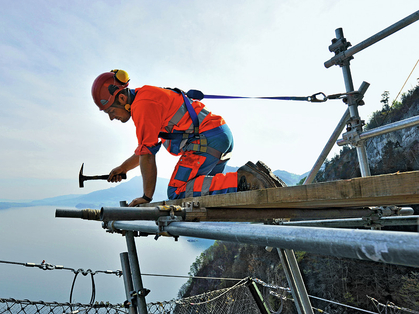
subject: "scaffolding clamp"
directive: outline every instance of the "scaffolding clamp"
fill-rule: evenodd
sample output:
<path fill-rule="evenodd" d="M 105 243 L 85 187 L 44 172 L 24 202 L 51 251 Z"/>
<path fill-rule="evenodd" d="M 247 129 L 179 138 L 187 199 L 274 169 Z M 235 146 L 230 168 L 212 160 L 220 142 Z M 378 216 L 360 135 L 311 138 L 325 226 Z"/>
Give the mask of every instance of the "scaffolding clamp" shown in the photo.
<path fill-rule="evenodd" d="M 180 216 L 184 221 L 186 212 L 181 206 L 173 205 L 160 205 L 156 207 L 159 209 L 157 210 L 164 212 L 169 212 L 169 216 L 173 218 L 177 216 Z"/>
<path fill-rule="evenodd" d="M 156 223 L 158 227 L 158 231 L 156 234 L 154 239 L 157 240 L 161 236 L 165 236 L 174 237 L 175 241 L 178 241 L 178 236 L 174 236 L 167 232 L 165 229 L 170 223 L 175 222 L 179 222 L 182 220 L 178 217 L 171 213 L 169 216 L 163 216 L 159 217 L 156 221 Z"/>
<path fill-rule="evenodd" d="M 347 126 L 347 132 L 341 135 L 343 140 L 340 143 L 340 145 L 344 145 L 348 144 L 354 147 L 359 146 L 360 146 L 361 140 L 360 135 L 362 132 L 362 126 L 364 125 L 364 121 L 362 120 L 355 121 L 352 118 L 348 121 Z"/>

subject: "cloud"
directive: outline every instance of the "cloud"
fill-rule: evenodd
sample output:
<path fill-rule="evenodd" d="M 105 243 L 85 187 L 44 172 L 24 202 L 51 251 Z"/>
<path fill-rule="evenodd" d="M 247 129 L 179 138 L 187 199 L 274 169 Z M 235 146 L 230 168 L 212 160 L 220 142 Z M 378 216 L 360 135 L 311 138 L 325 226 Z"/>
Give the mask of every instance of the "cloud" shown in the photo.
<path fill-rule="evenodd" d="M 0 23 L 2 58 L 0 64 L 7 74 L 0 76 L 0 93 L 3 111 L 0 117 L 0 143 L 5 150 L 0 159 L 6 166 L 3 176 L 35 177 L 57 179 L 73 179 L 83 161 L 99 173 L 109 171 L 131 155 L 137 145 L 132 122 L 122 125 L 109 119 L 93 105 L 90 93 L 91 84 L 97 75 L 114 68 L 122 68 L 130 72 L 132 88 L 147 84 L 200 90 L 208 94 L 256 96 L 307 96 L 320 91 L 329 94 L 343 92 L 345 88 L 340 67 L 326 69 L 323 64 L 334 55 L 327 51 L 336 28 L 343 27 L 345 36 L 354 45 L 417 10 L 416 1 L 405 1 L 403 7 L 390 1 L 380 2 L 380 6 L 360 1 L 276 1 L 231 3 L 219 0 L 209 2 L 181 1 L 126 1 L 120 2 L 102 1 L 59 3 L 48 0 L 35 3 L 26 1 L 24 6 L 14 2 L 4 6 L 4 18 Z M 239 166 L 248 160 L 263 159 L 271 168 L 303 173 L 310 169 L 346 109 L 339 100 L 320 104 L 277 101 L 251 101 L 245 100 L 209 101 L 205 103 L 216 113 L 224 117 L 233 131 L 236 143 L 230 166 Z M 383 90 L 390 90 L 390 96 L 396 95 L 417 59 L 417 41 L 412 41 L 419 27 L 415 23 L 356 55 L 351 66 L 355 89 L 365 80 L 372 84 L 365 95 L 366 106 L 358 108 L 363 119 L 382 106 L 379 102 Z M 159 175 L 169 178 L 176 159 L 159 151 Z M 413 76 L 407 87 L 417 83 Z"/>

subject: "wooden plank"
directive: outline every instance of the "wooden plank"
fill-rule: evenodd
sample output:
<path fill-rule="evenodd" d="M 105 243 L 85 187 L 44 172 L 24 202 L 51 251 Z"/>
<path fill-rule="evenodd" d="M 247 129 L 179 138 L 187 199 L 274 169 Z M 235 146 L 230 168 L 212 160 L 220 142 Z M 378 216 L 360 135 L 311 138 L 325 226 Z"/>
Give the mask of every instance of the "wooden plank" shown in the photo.
<path fill-rule="evenodd" d="M 332 215 L 333 210 L 335 214 L 329 217 L 344 217 L 344 211 L 352 210 L 370 206 L 395 205 L 406 205 L 419 204 L 419 171 L 398 173 L 336 181 L 289 187 L 268 189 L 190 198 L 167 201 L 166 204 L 183 205 L 188 202 L 200 203 L 201 211 L 195 213 L 193 209 L 188 212 L 187 217 L 203 220 L 230 219 L 235 216 L 241 220 L 257 216 L 271 218 L 276 215 L 277 218 L 288 217 L 294 217 L 300 215 L 304 217 L 326 217 L 328 209 Z M 266 211 L 265 216 L 262 212 L 264 208 Z M 234 209 L 249 209 L 240 211 Z M 349 217 L 355 217 L 352 213 Z M 260 212 L 253 211 L 258 209 Z"/>

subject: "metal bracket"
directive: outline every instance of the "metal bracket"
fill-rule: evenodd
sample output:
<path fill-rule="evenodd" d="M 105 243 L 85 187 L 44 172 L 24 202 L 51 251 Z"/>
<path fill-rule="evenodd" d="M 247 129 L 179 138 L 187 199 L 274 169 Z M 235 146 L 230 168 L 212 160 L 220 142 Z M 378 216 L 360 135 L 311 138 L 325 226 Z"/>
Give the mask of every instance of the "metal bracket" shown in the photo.
<path fill-rule="evenodd" d="M 182 207 L 184 207 L 185 208 L 187 212 L 189 212 L 195 209 L 199 209 L 200 207 L 200 202 L 188 201 L 190 202 L 186 202 L 182 203 Z"/>
<path fill-rule="evenodd" d="M 360 137 L 362 129 L 365 124 L 365 121 L 360 119 L 357 113 L 347 121 L 346 133 L 342 134 L 343 141 L 341 143 L 342 145 L 349 144 L 355 147 L 364 145 Z M 343 98 L 343 102 L 347 103 L 350 106 L 356 105 L 357 106 L 364 105 L 363 97 L 370 84 L 364 81 L 361 85 L 357 92 L 349 94 Z"/>
<path fill-rule="evenodd" d="M 355 146 L 360 146 L 361 144 L 360 134 L 362 133 L 362 126 L 366 125 L 365 124 L 365 121 L 357 118 L 350 118 L 350 119 L 347 123 L 346 133 L 342 134 L 343 142 L 342 140 L 342 145 L 349 144 L 352 146 L 357 147 Z"/>
<path fill-rule="evenodd" d="M 342 67 L 344 65 L 349 63 L 349 61 L 353 59 L 353 58 L 354 57 L 350 56 L 349 57 L 345 55 L 345 51 L 351 46 L 352 46 L 350 42 L 347 41 L 345 37 L 343 37 L 343 32 L 341 38 L 335 38 L 331 40 L 332 44 L 328 47 L 330 52 L 331 52 L 335 53 L 334 62 L 334 64 L 338 65 Z"/>
<path fill-rule="evenodd" d="M 183 202 L 181 206 L 185 209 L 188 221 L 192 221 L 195 222 L 200 221 L 200 220 L 205 218 L 207 212 L 205 207 L 201 206 L 200 202 L 194 201 L 190 201 L 186 202 Z"/>

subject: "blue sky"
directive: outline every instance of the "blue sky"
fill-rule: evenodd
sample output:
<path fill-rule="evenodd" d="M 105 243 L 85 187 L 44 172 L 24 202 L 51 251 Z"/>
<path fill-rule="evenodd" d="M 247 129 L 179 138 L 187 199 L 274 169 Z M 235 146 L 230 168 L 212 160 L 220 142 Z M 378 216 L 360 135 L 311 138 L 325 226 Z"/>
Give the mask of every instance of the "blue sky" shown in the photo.
<path fill-rule="evenodd" d="M 108 187 L 106 182 L 92 182 L 80 191 L 77 178 L 81 163 L 85 163 L 85 174 L 100 174 L 108 172 L 133 153 L 137 143 L 132 122 L 125 124 L 109 120 L 92 102 L 90 92 L 92 82 L 99 73 L 122 67 L 131 75 L 131 88 L 146 85 L 178 87 L 182 89 L 199 89 L 208 94 L 219 94 L 253 96 L 306 96 L 320 91 L 329 94 L 344 92 L 342 72 L 337 66 L 327 69 L 322 65 L 333 56 L 327 49 L 337 27 L 342 27 L 346 38 L 354 45 L 418 10 L 417 0 L 393 1 L 342 1 L 332 0 L 310 1 L 226 1 L 222 0 L 206 1 L 18 1 L 2 2 L 2 17 L 0 21 L 0 46 L 1 56 L 0 97 L 2 101 L 2 113 L 0 117 L 0 135 L 2 174 L 0 182 L 0 199 L 34 199 L 74 193 L 84 193 Z M 296 102 L 249 100 L 206 100 L 206 105 L 214 112 L 223 116 L 233 131 L 235 138 L 235 151 L 229 165 L 240 166 L 249 160 L 262 160 L 275 170 L 280 169 L 299 174 L 310 170 L 347 107 L 339 100 L 319 104 Z M 417 38 L 419 21 L 356 55 L 351 66 L 355 89 L 365 80 L 371 84 L 365 98 L 366 105 L 360 108 L 361 117 L 367 119 L 372 112 L 379 109 L 382 91 L 389 90 L 391 97 L 395 97 L 418 59 L 419 45 Z M 159 176 L 168 178 L 177 160 L 162 150 L 158 153 Z M 417 69 L 403 91 L 417 85 Z M 139 171 L 133 171 L 129 176 L 139 175 Z"/>

